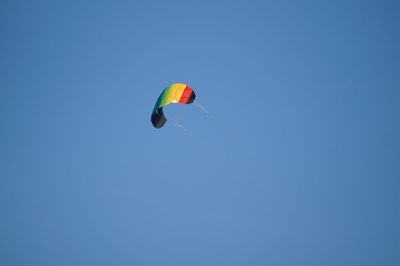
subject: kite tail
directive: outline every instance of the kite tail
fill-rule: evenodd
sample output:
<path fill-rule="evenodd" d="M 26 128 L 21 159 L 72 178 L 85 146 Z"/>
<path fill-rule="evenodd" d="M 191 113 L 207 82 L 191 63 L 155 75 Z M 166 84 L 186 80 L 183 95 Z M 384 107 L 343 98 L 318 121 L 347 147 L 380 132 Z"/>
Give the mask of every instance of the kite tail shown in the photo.
<path fill-rule="evenodd" d="M 174 123 L 173 121 L 173 126 L 181 129 L 185 131 L 186 132 L 189 130 L 183 125 L 175 121 Z"/>
<path fill-rule="evenodd" d="M 212 118 L 212 116 L 206 108 L 198 103 L 196 102 L 198 101 L 194 101 L 193 104 L 197 107 L 199 108 L 208 115 L 210 115 Z"/>

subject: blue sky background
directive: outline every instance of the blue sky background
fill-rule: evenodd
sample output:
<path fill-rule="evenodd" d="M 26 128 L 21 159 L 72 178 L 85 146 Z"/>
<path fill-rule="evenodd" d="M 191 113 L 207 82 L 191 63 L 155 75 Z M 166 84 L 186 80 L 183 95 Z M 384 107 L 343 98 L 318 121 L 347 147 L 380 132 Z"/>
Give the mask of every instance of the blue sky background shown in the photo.
<path fill-rule="evenodd" d="M 0 1 L 0 265 L 158 265 L 400 265 L 400 129 L 399 125 L 400 67 L 400 5 L 395 1 Z M 164 128 L 157 130 L 150 124 L 150 114 L 159 94 L 169 83 L 187 82 L 196 92 L 198 102 L 206 107 L 211 116 L 194 106 L 168 106 L 165 110 L 168 121 Z M 185 125 L 187 131 L 172 124 Z"/>

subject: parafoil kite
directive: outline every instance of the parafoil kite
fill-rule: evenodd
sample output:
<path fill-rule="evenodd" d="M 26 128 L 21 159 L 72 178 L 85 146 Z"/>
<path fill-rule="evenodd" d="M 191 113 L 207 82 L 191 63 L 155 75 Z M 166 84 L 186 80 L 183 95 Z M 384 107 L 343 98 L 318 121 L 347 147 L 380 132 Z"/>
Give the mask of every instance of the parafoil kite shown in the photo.
<path fill-rule="evenodd" d="M 154 107 L 151 117 L 151 122 L 155 128 L 159 128 L 163 127 L 167 120 L 163 113 L 163 107 L 167 105 L 172 103 L 183 104 L 189 104 L 194 101 L 196 96 L 194 92 L 188 85 L 181 83 L 173 83 L 166 88 L 161 94 L 158 99 Z"/>

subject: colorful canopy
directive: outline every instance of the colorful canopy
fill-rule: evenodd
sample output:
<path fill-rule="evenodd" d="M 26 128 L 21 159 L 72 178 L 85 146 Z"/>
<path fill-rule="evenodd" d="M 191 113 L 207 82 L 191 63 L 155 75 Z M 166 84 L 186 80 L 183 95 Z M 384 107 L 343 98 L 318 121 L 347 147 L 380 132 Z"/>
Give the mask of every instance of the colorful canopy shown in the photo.
<path fill-rule="evenodd" d="M 166 119 L 163 113 L 163 107 L 171 103 L 184 104 L 188 104 L 192 103 L 195 99 L 195 94 L 193 90 L 187 85 L 182 83 L 173 83 L 166 88 L 161 94 L 158 99 L 155 105 L 152 113 L 151 118 L 152 123 L 155 128 L 161 128 L 166 123 Z"/>

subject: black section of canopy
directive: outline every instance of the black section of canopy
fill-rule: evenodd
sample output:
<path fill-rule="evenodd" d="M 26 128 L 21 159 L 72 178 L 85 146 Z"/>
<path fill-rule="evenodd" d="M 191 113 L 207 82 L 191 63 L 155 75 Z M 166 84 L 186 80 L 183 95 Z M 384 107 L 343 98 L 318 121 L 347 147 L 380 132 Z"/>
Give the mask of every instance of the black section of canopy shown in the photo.
<path fill-rule="evenodd" d="M 163 112 L 162 107 L 157 109 L 152 113 L 151 117 L 151 121 L 153 125 L 155 128 L 159 128 L 163 127 L 167 120 L 164 115 Z"/>
<path fill-rule="evenodd" d="M 186 104 L 194 103 L 192 102 L 194 101 L 196 96 L 193 90 L 192 89 L 192 93 L 191 93 L 187 103 Z"/>

